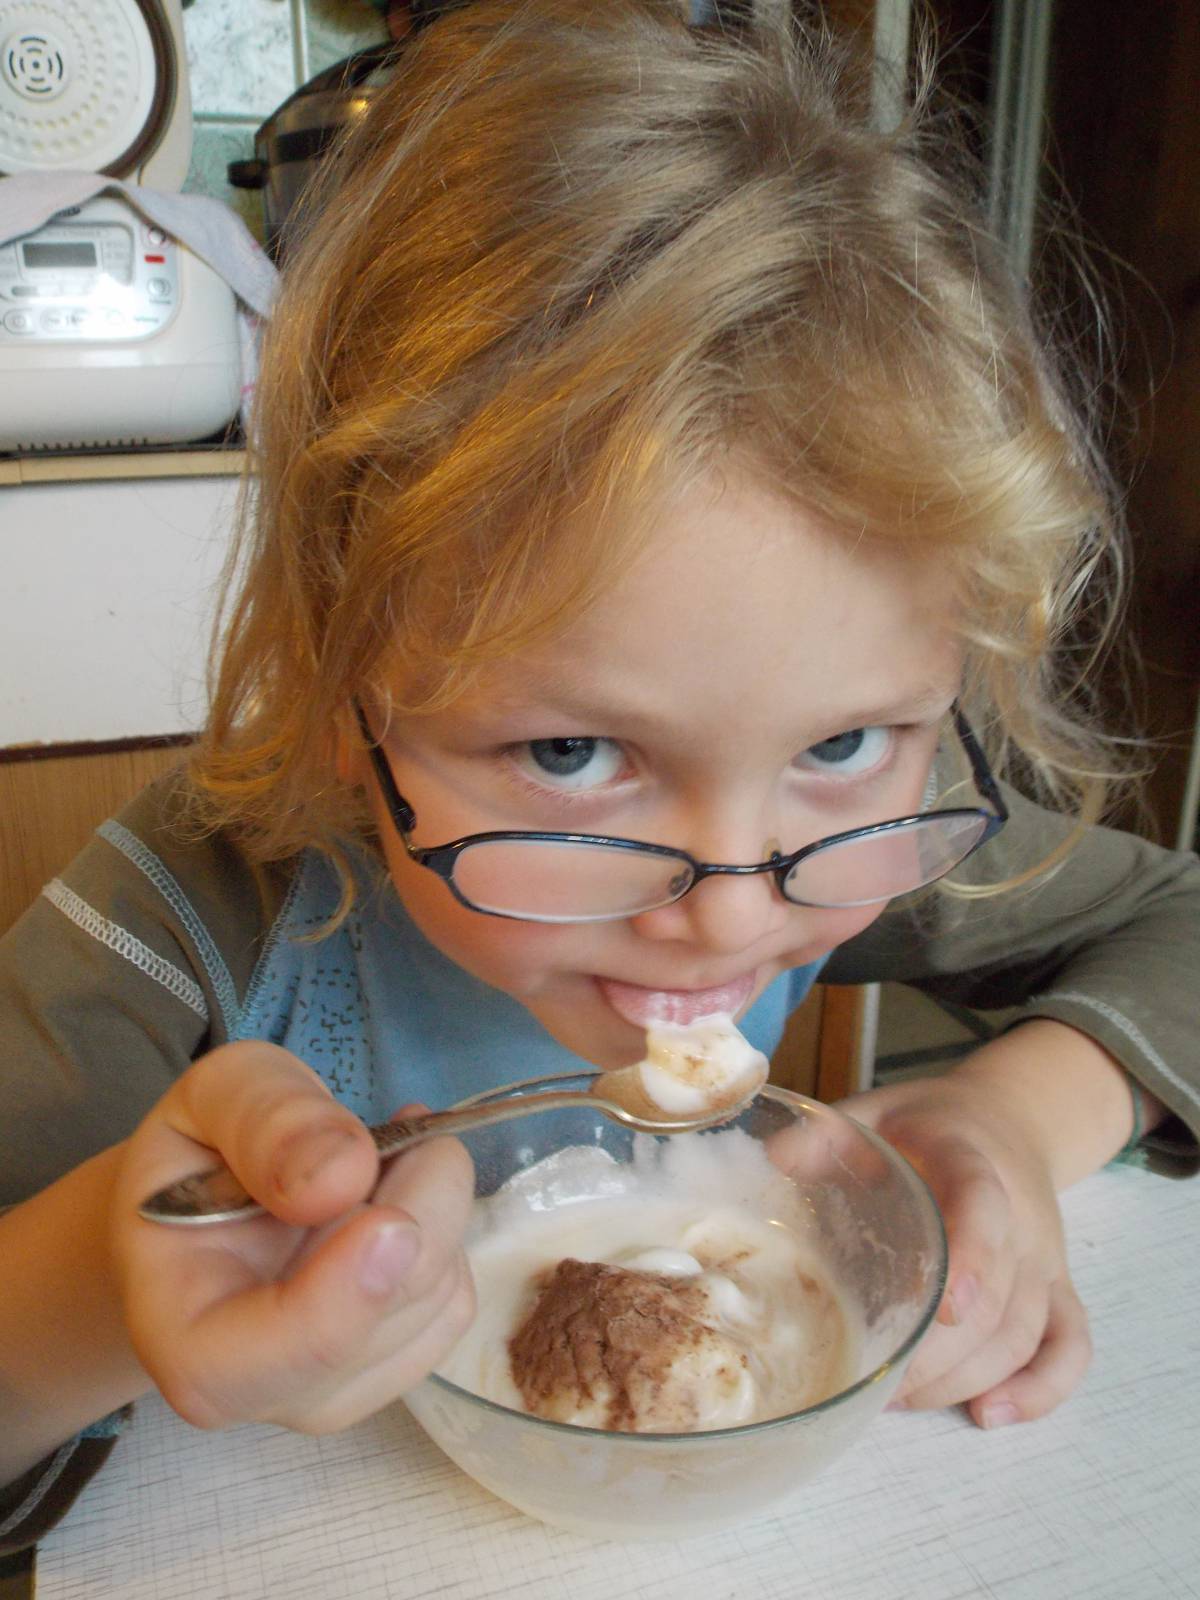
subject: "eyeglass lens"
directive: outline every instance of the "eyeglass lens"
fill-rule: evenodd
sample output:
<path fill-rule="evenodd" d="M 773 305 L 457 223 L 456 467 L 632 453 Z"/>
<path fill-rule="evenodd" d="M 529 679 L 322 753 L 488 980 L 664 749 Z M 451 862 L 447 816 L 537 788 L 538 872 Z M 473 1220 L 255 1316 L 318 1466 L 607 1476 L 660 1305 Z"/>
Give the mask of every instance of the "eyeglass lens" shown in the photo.
<path fill-rule="evenodd" d="M 487 841 L 464 848 L 455 861 L 453 879 L 457 891 L 475 909 L 548 922 L 617 919 L 666 905 L 687 892 L 695 872 L 679 857 L 610 846 L 543 840 Z M 968 855 L 986 831 L 987 819 L 981 812 L 958 816 L 935 813 L 911 823 L 822 848 L 797 864 L 786 878 L 787 897 L 820 908 L 851 907 L 890 899 L 941 878 Z"/>
<path fill-rule="evenodd" d="M 981 812 L 963 816 L 935 815 L 898 827 L 827 846 L 800 861 L 789 873 L 784 890 L 788 897 L 816 906 L 845 908 L 879 902 L 911 891 L 945 875 L 971 852 L 986 830 L 988 820 Z"/>
<path fill-rule="evenodd" d="M 681 858 L 613 847 L 574 844 L 566 841 L 491 841 L 465 848 L 455 861 L 454 884 L 464 898 L 480 910 L 502 912 L 553 921 L 574 920 L 582 916 L 599 920 L 626 916 L 671 902 L 686 890 L 695 874 Z"/>

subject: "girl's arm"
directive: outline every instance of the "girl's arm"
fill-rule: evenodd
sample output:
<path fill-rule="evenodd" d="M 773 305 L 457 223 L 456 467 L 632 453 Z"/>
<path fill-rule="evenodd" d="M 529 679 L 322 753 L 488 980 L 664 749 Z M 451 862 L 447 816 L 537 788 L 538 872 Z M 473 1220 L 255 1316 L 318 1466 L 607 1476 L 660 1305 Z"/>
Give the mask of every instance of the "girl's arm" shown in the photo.
<path fill-rule="evenodd" d="M 225 1042 L 291 879 L 291 867 L 260 874 L 220 835 L 197 840 L 177 825 L 179 782 L 169 779 L 149 790 L 94 841 L 0 943 L 0 1213 L 0 1309 L 0 1549 L 26 1543 L 59 1516 L 106 1450 L 103 1443 L 74 1444 L 76 1433 L 153 1386 L 188 1420 L 203 1428 L 261 1419 L 310 1432 L 342 1427 L 395 1398 L 434 1367 L 471 1317 L 472 1287 L 460 1243 L 474 1188 L 469 1159 L 456 1142 L 436 1141 L 392 1162 L 382 1177 L 366 1130 L 298 1059 L 270 1045 Z M 139 1219 L 137 1204 L 164 1184 L 210 1164 L 217 1150 L 272 1215 L 212 1230 L 169 1229 Z"/>
<path fill-rule="evenodd" d="M 460 1244 L 474 1194 L 470 1159 L 457 1140 L 434 1140 L 391 1162 L 382 1175 L 371 1137 L 305 1065 L 278 1046 L 251 1042 L 224 1046 L 193 1064 L 124 1144 L 103 1152 L 0 1219 L 0 1270 L 7 1289 L 0 1312 L 0 1482 L 13 1481 L 84 1426 L 155 1386 L 185 1419 L 207 1429 L 258 1420 L 317 1434 L 346 1427 L 398 1397 L 430 1371 L 462 1333 L 474 1312 L 473 1291 Z M 203 1230 L 171 1228 L 141 1220 L 136 1207 L 148 1194 L 211 1163 L 215 1150 L 270 1214 Z"/>
<path fill-rule="evenodd" d="M 1134 1082 L 1103 1046 L 1076 1029 L 1048 1018 L 1034 1017 L 975 1050 L 954 1069 L 954 1081 L 985 1094 L 995 1109 L 1023 1128 L 1025 1140 L 1042 1154 L 1057 1193 L 1110 1161 L 1137 1135 L 1152 1132 L 1169 1113 L 1157 1098 Z"/>
<path fill-rule="evenodd" d="M 972 1009 L 1011 1008 L 1005 1030 L 945 1073 L 886 1085 L 849 1101 L 849 1110 L 903 1150 L 930 1183 L 946 1220 L 951 1272 L 938 1319 L 907 1373 L 900 1402 L 918 1408 L 965 1402 L 975 1420 L 986 1426 L 1036 1418 L 1059 1404 L 1081 1379 L 1091 1355 L 1087 1319 L 1070 1280 L 1057 1193 L 1107 1162 L 1137 1136 L 1173 1156 L 1175 1171 L 1200 1165 L 1200 863 L 1120 833 L 1094 828 L 1055 871 L 1022 888 L 965 902 L 937 893 L 889 911 L 875 926 L 834 954 L 823 975 L 835 982 L 897 979 Z M 1065 837 L 1068 824 L 1011 794 L 1012 822 L 970 865 L 974 882 L 997 881 L 1030 868 Z"/>
<path fill-rule="evenodd" d="M 115 1179 L 125 1148 L 115 1147 L 90 1160 L 29 1201 L 0 1216 L 0 1486 L 10 1483 L 84 1428 L 152 1387 L 133 1351 L 122 1316 L 108 1238 L 108 1222 Z"/>
<path fill-rule="evenodd" d="M 974 1419 L 984 1427 L 1038 1418 L 1065 1399 L 1086 1372 L 1091 1349 L 1085 1312 L 1071 1284 L 1057 1193 L 1117 1155 L 1135 1132 L 1155 1126 L 1166 1113 L 1158 1101 L 1134 1085 L 1103 1048 L 1074 1028 L 1037 1017 L 983 1046 L 947 1073 L 876 1088 L 846 1103 L 850 1112 L 900 1148 L 928 1181 L 946 1221 L 950 1259 L 947 1289 L 935 1326 L 924 1340 L 905 1377 L 899 1403 L 921 1409 L 966 1402 Z"/>

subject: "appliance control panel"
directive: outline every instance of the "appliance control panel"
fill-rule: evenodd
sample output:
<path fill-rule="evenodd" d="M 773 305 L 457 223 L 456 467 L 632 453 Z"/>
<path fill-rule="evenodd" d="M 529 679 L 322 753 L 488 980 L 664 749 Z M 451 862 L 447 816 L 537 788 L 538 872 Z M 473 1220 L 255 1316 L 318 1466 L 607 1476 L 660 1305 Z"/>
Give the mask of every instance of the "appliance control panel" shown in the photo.
<path fill-rule="evenodd" d="M 37 231 L 0 245 L 0 344 L 127 342 L 149 338 L 162 331 L 177 314 L 180 296 L 179 251 L 173 240 L 117 197 L 102 195 L 54 216 Z"/>

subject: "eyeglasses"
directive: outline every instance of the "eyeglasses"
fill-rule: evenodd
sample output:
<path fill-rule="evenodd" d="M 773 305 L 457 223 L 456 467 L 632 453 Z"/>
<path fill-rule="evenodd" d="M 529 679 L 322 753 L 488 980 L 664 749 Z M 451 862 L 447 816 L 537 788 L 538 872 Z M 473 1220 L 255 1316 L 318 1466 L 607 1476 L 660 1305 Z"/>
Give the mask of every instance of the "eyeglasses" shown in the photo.
<path fill-rule="evenodd" d="M 786 901 L 808 907 L 845 909 L 881 903 L 930 884 L 945 876 L 997 833 L 1008 819 L 1008 811 L 976 738 L 957 705 L 953 709 L 954 726 L 967 755 L 977 790 L 993 809 L 966 807 L 912 815 L 831 835 L 786 855 L 774 851 L 766 861 L 747 865 L 704 863 L 682 850 L 621 837 L 537 831 L 496 831 L 471 834 L 437 847 L 417 847 L 411 841 L 417 816 L 397 788 L 392 770 L 360 706 L 355 707 L 387 808 L 409 857 L 444 880 L 461 905 L 484 914 L 538 923 L 581 923 L 620 920 L 674 903 L 707 877 L 771 874 Z"/>

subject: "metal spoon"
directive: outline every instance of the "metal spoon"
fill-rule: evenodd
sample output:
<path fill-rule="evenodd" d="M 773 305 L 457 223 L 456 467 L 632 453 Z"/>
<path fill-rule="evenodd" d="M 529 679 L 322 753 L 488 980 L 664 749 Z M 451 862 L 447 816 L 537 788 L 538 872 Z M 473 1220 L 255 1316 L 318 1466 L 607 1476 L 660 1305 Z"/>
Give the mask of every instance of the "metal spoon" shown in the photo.
<path fill-rule="evenodd" d="M 736 1098 L 714 1096 L 699 1115 L 674 1114 L 655 1104 L 645 1093 L 637 1065 L 597 1074 L 589 1089 L 521 1094 L 410 1118 L 401 1118 L 368 1128 L 381 1160 L 389 1159 L 425 1140 L 534 1114 L 584 1105 L 633 1130 L 662 1135 L 701 1131 L 733 1118 L 747 1105 L 762 1086 L 766 1074 L 752 1074 L 736 1084 Z M 227 1167 L 220 1166 L 176 1182 L 153 1194 L 138 1208 L 140 1216 L 161 1224 L 197 1226 L 243 1219 L 262 1214 L 266 1208 L 252 1198 Z"/>

